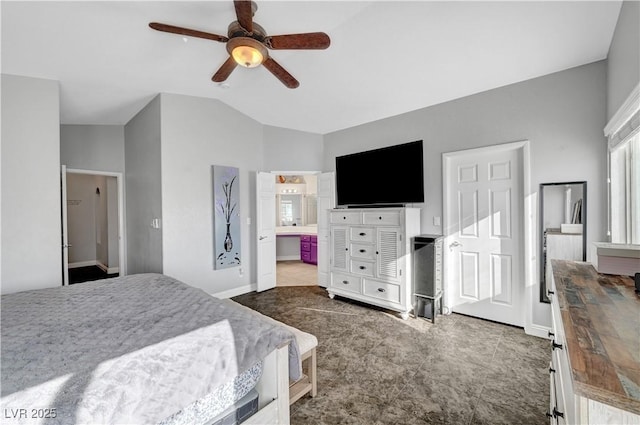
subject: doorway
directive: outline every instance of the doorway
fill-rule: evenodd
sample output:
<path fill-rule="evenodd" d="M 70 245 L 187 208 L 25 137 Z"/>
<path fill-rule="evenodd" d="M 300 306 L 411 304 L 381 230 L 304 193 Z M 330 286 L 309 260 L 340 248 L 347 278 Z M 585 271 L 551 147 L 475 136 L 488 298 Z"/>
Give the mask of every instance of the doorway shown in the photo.
<path fill-rule="evenodd" d="M 63 168 L 63 251 L 63 285 L 72 284 L 125 275 L 123 240 L 123 211 L 122 174 L 84 170 L 71 170 Z"/>
<path fill-rule="evenodd" d="M 305 173 L 301 172 L 287 173 L 274 173 L 275 185 L 276 207 L 275 215 L 276 223 L 276 286 L 313 286 L 318 285 L 317 254 L 317 175 L 313 173 Z"/>
<path fill-rule="evenodd" d="M 521 327 L 525 325 L 525 308 L 527 304 L 525 253 L 529 235 L 525 233 L 525 176 L 525 152 L 528 142 L 518 142 L 443 154 L 444 213 L 446 281 L 445 302 L 451 311 Z"/>

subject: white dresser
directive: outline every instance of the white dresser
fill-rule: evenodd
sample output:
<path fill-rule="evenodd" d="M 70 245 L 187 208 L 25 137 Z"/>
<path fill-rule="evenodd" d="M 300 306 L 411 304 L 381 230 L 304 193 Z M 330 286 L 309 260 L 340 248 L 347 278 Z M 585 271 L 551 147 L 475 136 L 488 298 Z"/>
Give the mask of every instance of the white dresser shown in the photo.
<path fill-rule="evenodd" d="M 338 295 L 400 312 L 403 319 L 407 319 L 412 308 L 413 298 L 411 251 L 411 239 L 420 233 L 420 208 L 368 208 L 366 209 L 335 209 L 330 212 L 330 240 L 331 248 L 330 281 L 327 290 L 331 298 Z"/>

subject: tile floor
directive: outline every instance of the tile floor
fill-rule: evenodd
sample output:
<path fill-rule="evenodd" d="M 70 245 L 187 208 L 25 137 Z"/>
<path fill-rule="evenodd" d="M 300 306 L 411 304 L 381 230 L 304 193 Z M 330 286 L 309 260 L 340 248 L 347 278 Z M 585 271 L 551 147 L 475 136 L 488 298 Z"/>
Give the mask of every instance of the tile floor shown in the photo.
<path fill-rule="evenodd" d="M 324 288 L 316 286 L 278 287 L 268 291 L 237 296 L 234 300 L 290 325 L 318 336 L 318 364 L 319 392 L 315 398 L 303 397 L 291 407 L 291 424 L 398 424 L 545 424 L 549 395 L 548 369 L 550 358 L 549 341 L 526 335 L 521 329 L 460 315 L 438 316 L 435 324 L 422 318 L 403 321 L 396 314 L 342 298 L 329 299 Z"/>
<path fill-rule="evenodd" d="M 317 285 L 317 266 L 312 264 L 305 263 L 298 260 L 293 260 L 289 261 L 278 261 L 276 264 L 276 283 L 278 287 L 287 286 L 302 286 Z"/>

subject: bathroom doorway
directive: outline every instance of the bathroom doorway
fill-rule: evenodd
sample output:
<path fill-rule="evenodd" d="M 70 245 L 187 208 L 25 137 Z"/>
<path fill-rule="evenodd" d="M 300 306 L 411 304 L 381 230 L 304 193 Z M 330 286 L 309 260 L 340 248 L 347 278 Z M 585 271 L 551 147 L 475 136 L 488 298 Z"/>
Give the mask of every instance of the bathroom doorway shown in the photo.
<path fill-rule="evenodd" d="M 318 223 L 317 188 L 317 173 L 309 173 L 295 172 L 293 173 L 275 173 L 276 185 L 276 286 L 318 286 L 317 253 L 317 227 Z"/>

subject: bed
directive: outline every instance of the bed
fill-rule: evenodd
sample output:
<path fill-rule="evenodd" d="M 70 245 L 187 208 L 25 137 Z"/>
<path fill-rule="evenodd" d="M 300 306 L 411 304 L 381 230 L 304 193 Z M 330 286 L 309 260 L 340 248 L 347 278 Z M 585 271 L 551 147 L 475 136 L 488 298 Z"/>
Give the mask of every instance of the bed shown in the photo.
<path fill-rule="evenodd" d="M 244 423 L 288 423 L 288 381 L 301 376 L 300 357 L 294 335 L 290 331 L 169 277 L 159 274 L 141 274 L 63 287 L 23 292 L 1 296 L 1 404 L 4 424 L 155 423 L 166 425 L 209 423 L 220 413 L 255 387 L 260 394 L 259 411 Z"/>

